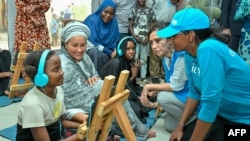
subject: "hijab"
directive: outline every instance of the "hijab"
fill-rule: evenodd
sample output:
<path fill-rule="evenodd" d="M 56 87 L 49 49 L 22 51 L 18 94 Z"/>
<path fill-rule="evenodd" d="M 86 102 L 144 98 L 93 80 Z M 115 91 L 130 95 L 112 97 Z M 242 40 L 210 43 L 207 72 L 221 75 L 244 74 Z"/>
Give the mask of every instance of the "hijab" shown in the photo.
<path fill-rule="evenodd" d="M 116 6 L 114 2 L 111 0 L 104 0 L 99 7 L 96 12 L 95 12 L 87 17 L 87 18 L 82 22 L 88 26 L 91 32 L 91 36 L 89 37 L 89 41 L 92 42 L 95 46 L 100 45 L 105 46 L 103 47 L 108 48 L 113 51 L 116 46 L 117 40 L 118 40 L 120 35 L 119 32 L 117 19 L 114 17 L 107 23 L 103 22 L 102 17 L 101 19 L 101 14 L 104 9 L 108 7 L 112 7 L 115 11 L 116 10 Z"/>
<path fill-rule="evenodd" d="M 126 54 L 127 46 L 129 41 L 133 42 L 135 45 L 136 48 L 137 44 L 137 43 L 133 37 L 132 38 L 124 39 L 124 40 L 122 39 L 127 37 L 124 37 L 120 39 L 119 42 L 121 42 L 120 45 L 120 47 L 119 47 L 122 53 L 122 54 L 120 57 L 119 55 L 117 56 L 119 60 L 121 67 L 122 71 L 124 69 L 131 70 L 131 66 L 130 64 L 135 60 L 127 60 L 126 58 Z M 117 47 L 118 49 L 118 44 Z"/>

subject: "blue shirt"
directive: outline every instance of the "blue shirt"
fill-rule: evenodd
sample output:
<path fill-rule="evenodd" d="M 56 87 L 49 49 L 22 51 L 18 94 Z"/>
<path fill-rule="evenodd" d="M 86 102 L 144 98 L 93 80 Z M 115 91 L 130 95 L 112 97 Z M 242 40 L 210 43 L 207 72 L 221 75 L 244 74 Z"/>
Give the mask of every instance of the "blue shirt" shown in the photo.
<path fill-rule="evenodd" d="M 239 123 L 250 124 L 250 67 L 233 51 L 225 44 L 213 38 L 211 38 L 202 42 L 199 46 L 197 50 L 197 58 L 192 57 L 190 54 L 186 54 L 185 57 L 187 74 L 189 82 L 189 92 L 188 97 L 193 99 L 200 100 L 201 104 L 201 108 L 198 115 L 199 119 L 206 122 L 213 122 L 218 114 L 219 115 L 230 121 Z"/>

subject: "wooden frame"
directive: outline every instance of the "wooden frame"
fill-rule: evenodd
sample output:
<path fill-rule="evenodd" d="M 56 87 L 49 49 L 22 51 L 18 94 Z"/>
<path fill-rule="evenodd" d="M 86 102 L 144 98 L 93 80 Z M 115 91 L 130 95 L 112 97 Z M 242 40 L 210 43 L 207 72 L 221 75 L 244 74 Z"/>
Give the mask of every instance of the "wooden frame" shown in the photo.
<path fill-rule="evenodd" d="M 22 42 L 20 48 L 18 55 L 17 61 L 16 65 L 11 67 L 14 71 L 12 79 L 11 78 L 10 91 L 9 98 L 11 98 L 15 97 L 15 93 L 25 93 L 27 92 L 29 88 L 33 87 L 33 84 L 27 76 L 23 79 L 25 79 L 25 83 L 24 84 L 20 84 L 18 83 L 20 78 L 21 73 L 23 69 L 23 63 L 25 59 L 28 54 L 26 51 L 27 46 L 27 42 Z M 34 46 L 33 50 L 39 50 L 40 46 L 39 42 L 38 44 L 37 42 Z"/>
<path fill-rule="evenodd" d="M 91 141 L 95 141 L 100 130 L 101 128 L 101 131 L 99 137 L 99 141 L 106 141 L 113 119 L 114 118 L 115 118 L 119 125 L 127 140 L 132 141 L 136 141 L 136 137 L 131 126 L 130 122 L 128 118 L 125 110 L 123 106 L 124 100 L 125 102 L 128 98 L 130 92 L 128 89 L 124 90 L 129 75 L 129 71 L 125 70 L 123 70 L 120 75 L 119 78 L 115 91 L 114 95 L 110 98 L 109 98 L 111 93 L 115 78 L 114 76 L 110 75 L 105 77 L 103 86 L 96 107 L 93 117 L 93 118 L 89 127 L 87 127 L 86 123 L 82 124 L 78 129 L 77 135 L 81 140 L 87 138 L 87 140 Z"/>

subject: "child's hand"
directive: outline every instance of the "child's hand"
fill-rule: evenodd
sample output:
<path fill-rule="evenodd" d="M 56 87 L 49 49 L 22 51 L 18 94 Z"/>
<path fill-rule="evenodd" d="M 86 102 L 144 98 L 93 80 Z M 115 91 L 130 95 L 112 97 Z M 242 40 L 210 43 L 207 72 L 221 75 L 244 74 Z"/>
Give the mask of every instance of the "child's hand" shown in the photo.
<path fill-rule="evenodd" d="M 132 62 L 132 67 L 136 67 L 140 68 L 141 67 L 141 63 L 139 59 L 136 60 Z"/>
<path fill-rule="evenodd" d="M 139 60 L 137 60 L 131 63 L 131 73 L 133 78 L 136 78 L 140 67 L 141 67 L 141 64 Z"/>
<path fill-rule="evenodd" d="M 142 43 L 142 45 L 146 46 L 148 43 L 148 38 L 146 38 Z"/>
<path fill-rule="evenodd" d="M 136 41 L 140 44 L 144 41 L 138 36 L 135 36 Z"/>
<path fill-rule="evenodd" d="M 116 50 L 114 50 L 111 55 L 111 58 L 114 58 L 115 57 L 117 53 Z"/>

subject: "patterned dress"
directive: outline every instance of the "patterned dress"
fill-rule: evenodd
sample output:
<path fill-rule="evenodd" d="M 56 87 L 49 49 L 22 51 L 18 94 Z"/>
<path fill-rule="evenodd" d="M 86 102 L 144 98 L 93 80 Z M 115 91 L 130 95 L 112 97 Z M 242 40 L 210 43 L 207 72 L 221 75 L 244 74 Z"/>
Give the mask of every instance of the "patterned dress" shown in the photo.
<path fill-rule="evenodd" d="M 45 17 L 45 13 L 50 7 L 50 0 L 15 0 L 16 8 L 17 12 L 15 26 L 15 37 L 14 50 L 17 51 L 19 50 L 22 41 L 23 42 L 28 42 L 28 45 L 27 50 L 32 50 L 34 45 L 36 42 L 40 43 L 42 49 L 46 49 L 44 48 L 50 49 L 50 43 L 49 34 L 47 26 Z M 38 19 L 42 24 L 41 26 L 36 26 L 29 16 L 29 14 Z M 29 13 L 30 9 L 35 5 L 39 5 L 40 7 L 35 12 Z"/>

